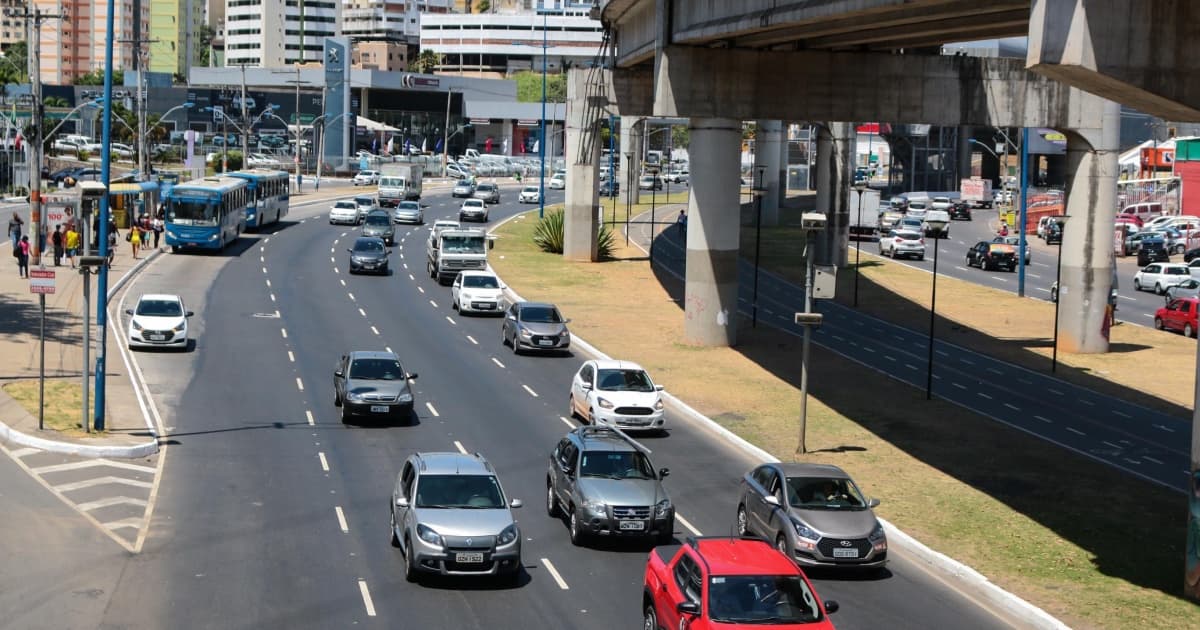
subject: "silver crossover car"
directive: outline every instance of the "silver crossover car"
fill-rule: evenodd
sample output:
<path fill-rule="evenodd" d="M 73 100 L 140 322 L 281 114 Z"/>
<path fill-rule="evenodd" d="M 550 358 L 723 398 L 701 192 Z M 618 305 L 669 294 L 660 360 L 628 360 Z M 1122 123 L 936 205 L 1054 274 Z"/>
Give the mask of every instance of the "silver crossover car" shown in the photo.
<path fill-rule="evenodd" d="M 381 351 L 353 351 L 341 357 L 334 369 L 335 406 L 341 407 L 341 419 L 344 424 L 355 416 L 406 421 L 412 418 L 413 398 L 411 381 L 417 379 L 418 374 L 406 372 L 395 354 Z"/>
<path fill-rule="evenodd" d="M 392 214 L 393 222 L 399 223 L 424 224 L 423 205 L 417 201 L 400 201 Z"/>
<path fill-rule="evenodd" d="M 570 334 L 566 325 L 571 320 L 563 318 L 557 308 L 553 304 L 533 302 L 520 302 L 512 304 L 506 313 L 502 328 L 502 343 L 510 345 L 515 355 L 524 350 L 547 350 L 566 351 L 570 345 Z"/>
<path fill-rule="evenodd" d="M 887 561 L 887 543 L 884 530 L 871 509 L 879 504 L 877 499 L 866 499 L 843 469 L 831 465 L 796 463 L 769 463 L 757 467 L 743 477 L 736 518 L 739 534 L 758 535 L 774 542 L 778 549 L 801 566 L 839 566 L 869 568 L 881 568 Z"/>
<path fill-rule="evenodd" d="M 473 195 L 476 199 L 481 199 L 490 204 L 496 204 L 500 203 L 500 193 L 499 186 L 494 183 L 486 182 L 477 185 Z"/>
<path fill-rule="evenodd" d="M 407 581 L 417 581 L 422 574 L 477 576 L 500 575 L 517 582 L 521 570 L 521 535 L 510 509 L 522 507 L 519 500 L 508 501 L 492 466 L 479 454 L 469 455 L 452 452 L 416 453 L 408 458 L 396 480 L 391 501 L 391 543 L 403 551 Z"/>

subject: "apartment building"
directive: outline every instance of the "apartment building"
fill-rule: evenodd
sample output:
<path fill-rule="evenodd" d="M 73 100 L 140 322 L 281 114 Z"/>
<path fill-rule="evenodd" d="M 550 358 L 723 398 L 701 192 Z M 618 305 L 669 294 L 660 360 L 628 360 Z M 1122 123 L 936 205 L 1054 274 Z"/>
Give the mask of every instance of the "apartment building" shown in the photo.
<path fill-rule="evenodd" d="M 148 71 L 173 74 L 178 73 L 186 73 L 187 69 L 198 63 L 200 50 L 199 33 L 201 25 L 204 21 L 204 0 L 141 0 L 150 4 L 150 27 L 147 39 L 154 43 L 147 44 L 149 56 Z"/>
<path fill-rule="evenodd" d="M 340 35 L 342 6 L 341 0 L 226 0 L 223 35 L 225 66 L 245 65 L 263 67 L 276 67 L 309 62 L 322 62 L 324 39 Z"/>
<path fill-rule="evenodd" d="M 25 41 L 27 37 L 24 20 L 6 15 L 9 10 L 23 10 L 28 4 L 22 0 L 0 0 L 0 21 L 0 48 L 5 48 L 12 43 Z"/>
<path fill-rule="evenodd" d="M 366 39 L 373 40 L 384 39 L 403 42 L 414 47 L 419 44 L 420 32 L 420 20 L 422 14 L 445 14 L 451 12 L 455 0 L 344 0 L 342 12 L 342 34 L 352 40 Z"/>
<path fill-rule="evenodd" d="M 71 17 L 66 20 L 44 20 L 40 28 L 40 73 L 43 84 L 72 84 L 76 76 L 105 68 L 105 50 L 107 7 L 107 0 L 32 0 L 44 13 L 53 14 L 62 11 Z M 144 37 L 150 30 L 150 2 L 142 2 L 137 6 L 130 0 L 119 0 L 113 5 L 114 40 L 131 40 L 140 34 Z M 114 47 L 114 70 L 134 69 L 134 48 L 126 45 Z"/>

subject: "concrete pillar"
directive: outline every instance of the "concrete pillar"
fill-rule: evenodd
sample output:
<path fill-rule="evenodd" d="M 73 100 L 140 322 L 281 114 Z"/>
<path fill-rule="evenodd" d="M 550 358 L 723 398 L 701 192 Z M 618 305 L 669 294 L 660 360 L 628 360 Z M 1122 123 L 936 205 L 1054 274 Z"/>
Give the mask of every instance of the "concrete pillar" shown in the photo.
<path fill-rule="evenodd" d="M 739 176 L 741 125 L 737 120 L 718 118 L 693 118 L 690 122 L 690 166 L 692 185 L 689 205 L 686 262 L 685 301 L 685 342 L 705 346 L 733 346 L 736 341 L 740 195 Z"/>
<path fill-rule="evenodd" d="M 789 149 L 789 142 L 788 123 L 784 122 L 781 125 L 780 160 L 779 165 L 780 174 L 778 196 L 778 203 L 781 208 L 786 202 L 788 187 Z"/>
<path fill-rule="evenodd" d="M 972 177 L 972 162 L 974 147 L 971 141 L 973 138 L 973 128 L 968 125 L 959 126 L 957 144 L 958 153 L 957 168 L 957 177 L 959 180 Z M 957 185 L 951 190 L 958 190 Z M 987 148 L 995 150 L 992 146 Z"/>
<path fill-rule="evenodd" d="M 783 178 L 780 146 L 783 126 L 780 121 L 760 120 L 757 124 L 754 168 L 752 172 L 752 187 L 760 187 L 766 190 L 762 197 L 762 217 L 763 225 L 774 226 L 779 224 L 779 189 Z M 760 167 L 762 170 L 761 181 L 758 181 Z"/>
<path fill-rule="evenodd" d="M 816 153 L 817 211 L 828 215 L 827 229 L 817 237 L 817 264 L 846 266 L 849 237 L 849 194 L 854 172 L 854 146 L 856 138 L 855 126 L 851 123 L 830 123 L 818 126 L 817 149 Z"/>
<path fill-rule="evenodd" d="M 597 244 L 599 230 L 597 212 L 599 201 L 598 183 L 600 146 L 599 120 L 595 118 L 600 112 L 585 106 L 586 83 L 587 73 L 572 70 L 568 76 L 568 99 L 573 106 L 569 108 L 565 131 L 567 151 L 563 154 L 566 162 L 567 178 L 565 192 L 563 257 L 570 261 L 593 262 L 599 260 Z"/>
<path fill-rule="evenodd" d="M 1059 297 L 1059 351 L 1078 353 L 1103 353 L 1108 351 L 1109 339 L 1108 299 L 1112 285 L 1113 247 L 1113 227 L 1116 208 L 1120 119 L 1120 107 L 1117 103 L 1096 99 L 1099 104 L 1094 116 L 1081 117 L 1082 120 L 1101 120 L 1102 126 L 1098 129 L 1068 131 L 1068 163 L 1066 212 L 1069 217 L 1065 226 L 1061 248 L 1061 277 Z"/>
<path fill-rule="evenodd" d="M 619 203 L 623 205 L 630 203 L 636 204 L 640 202 L 639 191 L 637 187 L 637 182 L 640 175 L 643 151 L 642 140 L 643 126 L 640 118 L 631 116 L 622 116 L 620 128 L 620 156 Z"/>

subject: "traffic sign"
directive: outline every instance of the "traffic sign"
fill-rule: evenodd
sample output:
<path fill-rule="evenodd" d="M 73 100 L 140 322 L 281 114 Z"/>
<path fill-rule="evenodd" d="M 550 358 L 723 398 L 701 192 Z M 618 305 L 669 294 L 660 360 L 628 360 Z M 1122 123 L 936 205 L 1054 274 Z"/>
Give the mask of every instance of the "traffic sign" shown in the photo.
<path fill-rule="evenodd" d="M 51 270 L 34 269 L 29 271 L 30 287 L 30 293 L 35 294 L 55 294 L 55 271 Z"/>

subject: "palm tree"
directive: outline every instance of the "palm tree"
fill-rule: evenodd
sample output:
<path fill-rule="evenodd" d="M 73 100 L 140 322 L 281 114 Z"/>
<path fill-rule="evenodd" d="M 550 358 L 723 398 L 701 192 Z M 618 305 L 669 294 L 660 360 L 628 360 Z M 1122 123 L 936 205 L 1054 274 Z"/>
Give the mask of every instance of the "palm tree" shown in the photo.
<path fill-rule="evenodd" d="M 442 56 L 430 49 L 426 49 L 421 52 L 414 61 L 413 66 L 420 74 L 432 74 L 436 68 L 440 66 L 442 62 Z"/>

